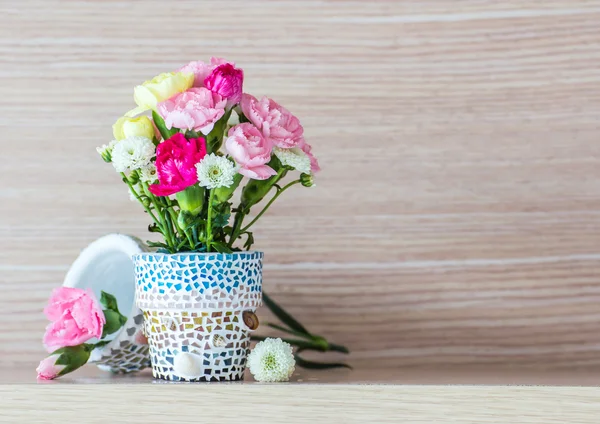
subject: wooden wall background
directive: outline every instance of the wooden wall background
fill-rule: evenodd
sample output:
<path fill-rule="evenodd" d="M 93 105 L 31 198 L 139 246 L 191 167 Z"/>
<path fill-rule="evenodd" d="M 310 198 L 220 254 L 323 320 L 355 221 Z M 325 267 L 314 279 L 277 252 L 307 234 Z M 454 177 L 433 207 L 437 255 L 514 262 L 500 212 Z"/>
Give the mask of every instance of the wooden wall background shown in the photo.
<path fill-rule="evenodd" d="M 275 98 L 299 116 L 323 168 L 316 189 L 299 189 L 278 202 L 256 229 L 257 247 L 266 252 L 265 288 L 311 329 L 351 348 L 355 365 L 442 366 L 453 364 L 600 366 L 600 1 L 549 0 L 545 1 L 256 1 L 222 2 L 2 0 L 0 34 L 0 161 L 0 360 L 4 367 L 36 362 L 43 355 L 40 340 L 45 324 L 41 311 L 52 287 L 60 284 L 69 265 L 86 244 L 110 231 L 145 236 L 147 221 L 111 168 L 99 160 L 94 147 L 111 140 L 111 123 L 133 106 L 132 87 L 138 83 L 190 61 L 216 55 L 235 60 L 246 72 L 245 90 Z"/>

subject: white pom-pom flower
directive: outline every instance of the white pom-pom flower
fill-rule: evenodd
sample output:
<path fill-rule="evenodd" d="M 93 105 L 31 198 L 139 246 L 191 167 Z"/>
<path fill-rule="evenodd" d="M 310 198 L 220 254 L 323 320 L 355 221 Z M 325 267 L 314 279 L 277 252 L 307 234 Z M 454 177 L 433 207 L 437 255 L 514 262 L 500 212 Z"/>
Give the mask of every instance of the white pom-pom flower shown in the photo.
<path fill-rule="evenodd" d="M 268 338 L 263 341 L 259 342 L 248 356 L 248 368 L 257 381 L 266 382 L 275 382 L 288 381 L 295 369 L 295 361 L 291 345 L 279 339 Z"/>
<path fill-rule="evenodd" d="M 112 160 L 112 153 L 113 149 L 117 142 L 117 140 L 112 140 L 107 146 L 106 144 L 96 148 L 97 151 L 105 162 L 110 163 Z"/>
<path fill-rule="evenodd" d="M 122 140 L 116 143 L 112 151 L 112 162 L 117 172 L 133 171 L 147 166 L 155 154 L 155 146 L 149 138 L 138 136 L 133 136 Z"/>
<path fill-rule="evenodd" d="M 234 181 L 234 177 L 237 171 L 235 165 L 231 161 L 224 157 L 212 153 L 205 156 L 196 166 L 199 185 L 208 189 L 213 189 L 221 187 L 228 187 L 232 185 Z"/>
<path fill-rule="evenodd" d="M 141 169 L 139 175 L 141 181 L 146 183 L 151 184 L 155 183 L 158 179 L 157 173 L 157 169 L 155 164 L 151 162 L 146 166 L 142 168 Z"/>
<path fill-rule="evenodd" d="M 286 149 L 275 147 L 273 151 L 277 157 L 281 162 L 284 166 L 288 166 L 293 168 L 303 173 L 309 174 L 311 171 L 311 165 L 310 158 L 299 148 L 292 148 Z"/>

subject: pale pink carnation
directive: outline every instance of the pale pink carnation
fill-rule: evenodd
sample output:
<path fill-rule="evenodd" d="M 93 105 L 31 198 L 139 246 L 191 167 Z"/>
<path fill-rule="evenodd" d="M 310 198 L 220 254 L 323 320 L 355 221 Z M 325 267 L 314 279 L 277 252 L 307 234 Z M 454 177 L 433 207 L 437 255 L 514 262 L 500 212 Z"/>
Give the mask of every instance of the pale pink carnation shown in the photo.
<path fill-rule="evenodd" d="M 57 378 L 62 370 L 67 366 L 63 365 L 56 365 L 56 362 L 61 355 L 55 354 L 56 355 L 51 355 L 40 362 L 40 363 L 36 370 L 37 374 L 37 378 L 43 380 L 51 380 Z"/>
<path fill-rule="evenodd" d="M 61 287 L 54 290 L 44 311 L 45 315 L 52 323 L 48 325 L 43 340 L 46 349 L 50 352 L 62 347 L 79 345 L 93 338 L 100 338 L 106 321 L 100 305 L 92 291 L 75 288 Z"/>
<path fill-rule="evenodd" d="M 264 137 L 270 141 L 276 146 L 282 148 L 290 148 L 297 147 L 301 142 L 303 133 L 303 129 L 297 117 L 274 101 L 266 97 L 258 100 L 253 96 L 248 94 L 243 94 L 241 102 L 241 107 L 244 114 L 256 127 L 260 129 Z"/>
<path fill-rule="evenodd" d="M 312 153 L 311 151 L 313 146 L 309 145 L 302 137 L 302 139 L 298 146 L 305 154 L 309 157 L 311 165 L 311 169 L 312 173 L 315 173 L 321 170 L 321 169 L 316 158 Z"/>
<path fill-rule="evenodd" d="M 272 149 L 272 145 L 270 141 L 264 138 L 262 134 L 256 127 L 249 123 L 243 123 L 230 128 L 228 133 L 228 137 L 225 143 L 226 149 L 229 154 L 236 162 L 240 166 L 239 173 L 252 179 L 263 180 L 268 178 L 277 172 L 265 164 L 270 161 Z"/>
<path fill-rule="evenodd" d="M 182 93 L 179 93 L 165 101 L 158 103 L 157 110 L 161 117 L 163 118 L 168 129 L 173 127 L 181 129 L 199 131 L 206 135 L 211 131 L 215 123 L 224 115 L 227 102 L 223 97 L 210 91 L 206 88 L 192 88 Z"/>
<path fill-rule="evenodd" d="M 202 61 L 193 61 L 177 70 L 176 72 L 190 73 L 194 73 L 194 80 L 193 87 L 204 87 L 204 82 L 205 80 L 217 66 L 227 63 L 229 63 L 232 65 L 236 65 L 232 62 L 229 62 L 222 58 L 218 58 L 212 57 L 210 63 L 208 64 Z"/>

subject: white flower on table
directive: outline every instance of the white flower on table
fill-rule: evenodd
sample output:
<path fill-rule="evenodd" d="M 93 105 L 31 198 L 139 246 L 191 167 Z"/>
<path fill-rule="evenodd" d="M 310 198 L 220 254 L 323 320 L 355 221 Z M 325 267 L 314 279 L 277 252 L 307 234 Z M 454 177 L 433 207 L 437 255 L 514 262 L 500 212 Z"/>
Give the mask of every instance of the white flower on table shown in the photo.
<path fill-rule="evenodd" d="M 262 382 L 275 382 L 288 381 L 295 369 L 295 360 L 293 354 L 292 346 L 280 339 L 267 338 L 263 341 L 259 342 L 248 356 L 248 368 L 256 380 Z"/>

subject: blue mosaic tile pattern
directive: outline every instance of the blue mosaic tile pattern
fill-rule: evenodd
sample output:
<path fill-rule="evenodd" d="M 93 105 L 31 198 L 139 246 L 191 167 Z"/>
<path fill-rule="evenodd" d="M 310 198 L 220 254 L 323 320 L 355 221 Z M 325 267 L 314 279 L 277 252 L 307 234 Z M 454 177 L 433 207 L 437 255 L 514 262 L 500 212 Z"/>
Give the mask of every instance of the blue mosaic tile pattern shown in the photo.
<path fill-rule="evenodd" d="M 145 253 L 134 256 L 136 279 L 136 297 L 138 306 L 142 309 L 156 309 L 178 307 L 190 309 L 222 309 L 224 305 L 217 305 L 227 299 L 234 303 L 226 306 L 235 309 L 254 309 L 260 306 L 262 287 L 262 252 L 238 252 L 230 254 L 221 254 L 185 253 L 172 255 Z"/>

